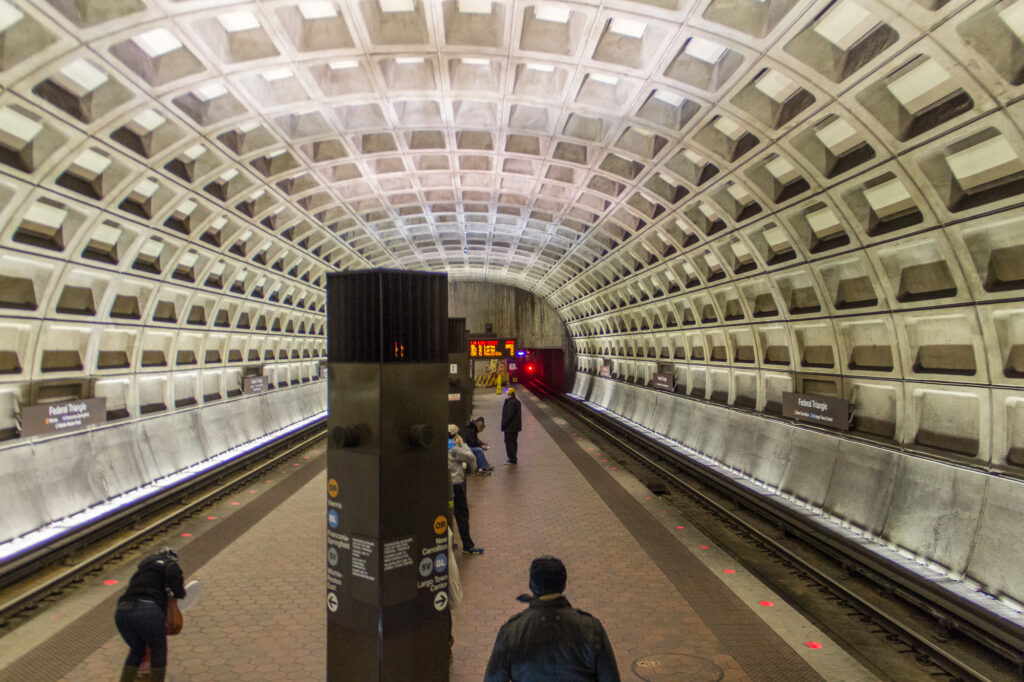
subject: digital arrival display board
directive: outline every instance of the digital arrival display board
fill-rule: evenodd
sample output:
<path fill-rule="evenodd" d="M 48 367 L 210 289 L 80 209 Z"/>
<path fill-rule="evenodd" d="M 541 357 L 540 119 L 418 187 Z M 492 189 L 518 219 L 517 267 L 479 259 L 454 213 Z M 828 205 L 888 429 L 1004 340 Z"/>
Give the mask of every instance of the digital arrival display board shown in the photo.
<path fill-rule="evenodd" d="M 498 338 L 469 339 L 469 354 L 471 359 L 505 359 L 515 357 L 516 347 L 516 339 Z"/>

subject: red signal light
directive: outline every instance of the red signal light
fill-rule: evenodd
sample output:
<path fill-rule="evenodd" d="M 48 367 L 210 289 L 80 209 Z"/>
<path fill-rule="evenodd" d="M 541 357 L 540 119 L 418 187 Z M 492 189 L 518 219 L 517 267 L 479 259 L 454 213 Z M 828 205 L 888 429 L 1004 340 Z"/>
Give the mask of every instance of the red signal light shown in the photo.
<path fill-rule="evenodd" d="M 526 369 L 527 373 L 533 373 L 534 371 L 534 365 L 532 364 L 527 364 Z"/>

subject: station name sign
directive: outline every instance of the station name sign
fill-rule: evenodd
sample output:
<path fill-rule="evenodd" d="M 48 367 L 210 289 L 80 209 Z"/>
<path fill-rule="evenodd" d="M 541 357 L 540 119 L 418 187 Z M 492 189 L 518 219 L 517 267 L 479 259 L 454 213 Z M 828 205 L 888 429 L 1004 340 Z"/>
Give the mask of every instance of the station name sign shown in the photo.
<path fill-rule="evenodd" d="M 664 373 L 654 373 L 652 377 L 653 379 L 653 384 L 656 389 L 670 391 L 674 390 L 673 379 L 672 374 Z"/>
<path fill-rule="evenodd" d="M 469 354 L 471 358 L 491 359 L 506 358 L 511 358 L 515 357 L 516 347 L 516 343 L 515 339 L 499 338 L 469 339 Z"/>
<path fill-rule="evenodd" d="M 843 399 L 819 395 L 784 392 L 782 396 L 783 400 L 783 415 L 800 421 L 845 431 L 849 429 L 849 401 Z"/>
<path fill-rule="evenodd" d="M 243 394 L 257 394 L 266 392 L 268 388 L 268 381 L 266 376 L 253 376 L 249 377 L 245 377 L 243 381 Z"/>
<path fill-rule="evenodd" d="M 48 435 L 79 430 L 85 427 L 106 422 L 106 398 L 101 397 L 21 407 L 21 426 L 22 436 Z"/>

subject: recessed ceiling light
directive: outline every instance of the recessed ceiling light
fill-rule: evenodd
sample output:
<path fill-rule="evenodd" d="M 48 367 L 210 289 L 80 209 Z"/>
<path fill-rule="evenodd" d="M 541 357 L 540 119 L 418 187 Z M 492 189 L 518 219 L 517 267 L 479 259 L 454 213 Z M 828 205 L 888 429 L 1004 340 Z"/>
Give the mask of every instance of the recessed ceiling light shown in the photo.
<path fill-rule="evenodd" d="M 616 77 L 604 74 L 598 73 L 589 73 L 589 78 L 600 83 L 613 86 L 619 84 L 619 79 Z"/>
<path fill-rule="evenodd" d="M 292 70 L 286 67 L 282 67 L 267 71 L 262 74 L 263 78 L 268 82 L 272 82 L 293 77 L 293 73 Z"/>
<path fill-rule="evenodd" d="M 1022 162 L 1007 139 L 1000 134 L 948 157 L 946 162 L 962 189 L 970 191 L 997 180 L 1019 173 L 1022 169 Z"/>
<path fill-rule="evenodd" d="M 881 21 L 857 3 L 847 0 L 834 8 L 814 26 L 814 32 L 818 34 L 842 50 L 847 50 L 877 26 Z"/>
<path fill-rule="evenodd" d="M 414 11 L 415 7 L 415 0 L 379 0 L 379 4 L 381 11 L 386 13 L 407 12 Z"/>
<path fill-rule="evenodd" d="M 85 180 L 90 181 L 101 175 L 108 169 L 112 162 L 110 158 L 90 149 L 86 149 L 73 161 L 69 169 L 72 174 Z"/>
<path fill-rule="evenodd" d="M 153 132 L 167 121 L 161 114 L 154 110 L 149 109 L 144 111 L 131 120 L 125 127 L 141 136 Z"/>
<path fill-rule="evenodd" d="M 350 69 L 354 68 L 358 66 L 358 61 L 354 59 L 348 59 L 344 60 L 340 60 L 329 62 L 329 68 L 336 71 Z"/>
<path fill-rule="evenodd" d="M 728 137 L 735 140 L 739 138 L 743 132 L 742 126 L 733 120 L 723 117 L 719 117 L 714 121 L 713 126 Z"/>
<path fill-rule="evenodd" d="M 195 90 L 195 94 L 200 100 L 208 102 L 223 96 L 227 94 L 227 90 L 222 84 L 214 82 L 214 83 L 205 84 Z"/>
<path fill-rule="evenodd" d="M 133 37 L 132 41 L 137 45 L 148 55 L 153 58 L 169 53 L 181 48 L 182 44 L 170 31 L 165 28 L 158 28 Z"/>
<path fill-rule="evenodd" d="M 641 39 L 648 25 L 644 22 L 620 18 L 614 18 L 610 20 L 609 31 L 621 35 L 636 39 Z"/>
<path fill-rule="evenodd" d="M 475 14 L 491 14 L 492 10 L 492 4 L 491 0 L 458 0 L 458 9 L 460 13 Z"/>
<path fill-rule="evenodd" d="M 842 118 L 837 118 L 824 127 L 816 129 L 815 135 L 835 156 L 841 156 L 861 143 L 861 139 L 856 130 Z"/>
<path fill-rule="evenodd" d="M 0 32 L 5 31 L 21 20 L 25 16 L 22 12 L 4 0 L 0 0 Z"/>
<path fill-rule="evenodd" d="M 776 70 L 769 69 L 760 76 L 755 83 L 755 88 L 773 100 L 779 103 L 783 103 L 796 92 L 800 88 L 794 82 Z"/>
<path fill-rule="evenodd" d="M 309 20 L 332 18 L 337 16 L 337 11 L 334 5 L 330 2 L 326 1 L 315 0 L 313 1 L 299 3 L 299 9 L 304 19 Z"/>
<path fill-rule="evenodd" d="M 197 144 L 190 147 L 183 152 L 182 152 L 181 156 L 190 161 L 194 161 L 206 153 L 206 149 L 204 145 L 200 144 Z"/>
<path fill-rule="evenodd" d="M 1018 0 L 1018 1 L 999 12 L 999 18 L 1019 37 L 1024 38 L 1024 0 Z"/>
<path fill-rule="evenodd" d="M 539 20 L 558 23 L 567 23 L 571 14 L 571 8 L 566 6 L 547 4 L 533 6 L 534 17 Z"/>
<path fill-rule="evenodd" d="M 425 61 L 423 57 L 395 57 L 395 63 L 402 65 L 421 64 Z"/>
<path fill-rule="evenodd" d="M 478 66 L 489 66 L 491 62 L 487 59 L 482 58 L 464 57 L 461 61 L 465 64 L 469 65 Z"/>
<path fill-rule="evenodd" d="M 527 63 L 525 67 L 529 70 L 550 73 L 554 71 L 554 66 L 549 64 L 535 63 Z"/>
<path fill-rule="evenodd" d="M 43 129 L 43 124 L 33 120 L 9 107 L 5 107 L 0 110 L 0 143 L 10 149 L 19 150 L 27 143 L 34 139 Z"/>
<path fill-rule="evenodd" d="M 226 32 L 231 33 L 251 30 L 260 28 L 258 20 L 252 12 L 243 10 L 228 13 L 218 16 L 218 20 Z"/>
<path fill-rule="evenodd" d="M 712 64 L 717 63 L 725 53 L 727 48 L 714 42 L 698 37 L 694 37 L 689 39 L 684 47 L 684 52 L 690 56 L 705 62 Z"/>
<path fill-rule="evenodd" d="M 864 190 L 864 196 L 878 217 L 883 219 L 901 212 L 915 207 L 916 205 L 911 195 L 899 178 L 894 178 L 880 185 Z"/>
<path fill-rule="evenodd" d="M 917 115 L 932 105 L 959 90 L 959 86 L 945 70 L 934 59 L 926 59 L 912 69 L 888 83 L 887 88 L 911 115 Z"/>
<path fill-rule="evenodd" d="M 670 91 L 658 89 L 654 93 L 653 97 L 658 100 L 675 107 L 681 106 L 685 100 L 683 96 Z"/>
<path fill-rule="evenodd" d="M 706 163 L 704 158 L 692 150 L 688 149 L 683 149 L 683 156 L 696 165 L 702 166 Z"/>
<path fill-rule="evenodd" d="M 786 158 L 779 156 L 765 164 L 765 169 L 773 176 L 781 182 L 789 182 L 795 178 L 798 174 L 797 170 L 794 167 Z"/>

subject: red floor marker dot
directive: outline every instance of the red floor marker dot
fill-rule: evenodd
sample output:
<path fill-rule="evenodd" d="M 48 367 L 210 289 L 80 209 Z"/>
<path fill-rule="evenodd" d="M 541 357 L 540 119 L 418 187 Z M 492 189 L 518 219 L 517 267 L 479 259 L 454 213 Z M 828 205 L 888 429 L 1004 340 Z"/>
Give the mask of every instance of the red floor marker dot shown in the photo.
<path fill-rule="evenodd" d="M 773 601 L 763 600 L 758 602 L 761 606 L 767 607 L 771 607 L 775 605 Z"/>
<path fill-rule="evenodd" d="M 726 574 L 735 574 L 737 570 L 733 569 L 725 569 L 722 571 Z"/>
<path fill-rule="evenodd" d="M 699 548 L 702 549 L 709 549 L 709 546 L 704 545 L 700 545 Z"/>
<path fill-rule="evenodd" d="M 235 506 L 239 506 L 240 504 L 240 502 L 234 501 L 230 503 L 232 504 L 230 505 Z"/>
<path fill-rule="evenodd" d="M 309 458 L 309 456 L 304 456 L 303 459 L 308 460 Z"/>
<path fill-rule="evenodd" d="M 119 583 L 119 581 L 115 579 L 109 579 L 103 581 L 103 584 L 109 586 L 115 585 Z"/>
<path fill-rule="evenodd" d="M 255 494 L 258 492 L 255 490 L 250 490 L 249 493 L 251 494 Z"/>
<path fill-rule="evenodd" d="M 297 463 L 293 463 L 293 466 L 300 466 L 300 464 L 296 462 Z"/>
<path fill-rule="evenodd" d="M 601 460 L 604 462 L 608 462 L 610 460 L 605 459 Z"/>
<path fill-rule="evenodd" d="M 210 520 L 216 520 L 217 518 L 217 516 L 208 516 L 207 519 Z"/>
<path fill-rule="evenodd" d="M 812 649 L 821 649 L 823 645 L 818 642 L 811 641 L 803 643 L 805 646 Z"/>
<path fill-rule="evenodd" d="M 685 527 L 681 525 L 677 525 L 676 528 L 677 529 L 681 530 L 685 528 Z"/>
<path fill-rule="evenodd" d="M 181 537 L 190 537 L 193 535 L 190 533 L 185 532 L 187 533 L 181 533 Z"/>
<path fill-rule="evenodd" d="M 667 510 L 660 510 L 660 513 L 665 514 L 667 513 Z"/>
<path fill-rule="evenodd" d="M 653 499 L 650 496 L 645 496 L 644 500 L 648 500 Z"/>
<path fill-rule="evenodd" d="M 615 470 L 618 468 L 614 466 L 610 468 L 613 470 Z"/>

